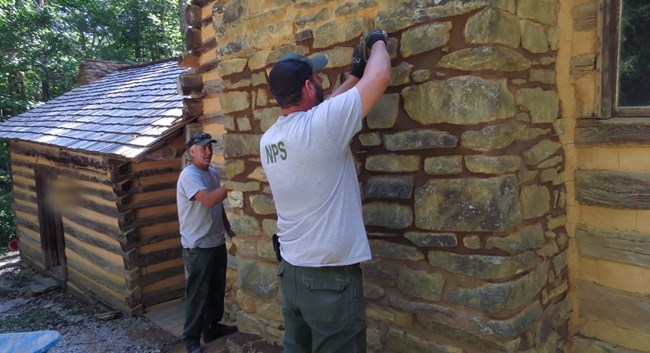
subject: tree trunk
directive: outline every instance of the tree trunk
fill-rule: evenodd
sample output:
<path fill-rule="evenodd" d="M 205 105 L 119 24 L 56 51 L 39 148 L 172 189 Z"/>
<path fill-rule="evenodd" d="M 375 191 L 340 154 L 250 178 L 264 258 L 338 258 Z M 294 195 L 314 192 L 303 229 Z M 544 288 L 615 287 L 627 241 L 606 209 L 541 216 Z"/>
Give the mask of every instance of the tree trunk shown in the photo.
<path fill-rule="evenodd" d="M 181 33 L 186 33 L 188 26 L 185 14 L 185 10 L 187 6 L 187 0 L 178 0 L 179 11 L 180 15 L 181 21 L 180 25 Z"/>

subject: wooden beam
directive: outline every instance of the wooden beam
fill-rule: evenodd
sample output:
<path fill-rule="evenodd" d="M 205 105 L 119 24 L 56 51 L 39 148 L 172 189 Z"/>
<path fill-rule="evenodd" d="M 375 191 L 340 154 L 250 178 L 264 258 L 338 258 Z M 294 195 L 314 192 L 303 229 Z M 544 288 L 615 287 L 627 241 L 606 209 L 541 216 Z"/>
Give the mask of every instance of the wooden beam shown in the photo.
<path fill-rule="evenodd" d="M 650 174 L 646 173 L 608 170 L 577 170 L 575 173 L 575 186 L 576 198 L 581 204 L 599 206 L 618 209 L 650 210 Z"/>
<path fill-rule="evenodd" d="M 581 254 L 585 256 L 617 262 L 626 263 L 647 268 L 650 268 L 650 238 L 647 233 L 598 228 L 582 224 L 576 227 L 576 235 L 578 247 Z"/>
<path fill-rule="evenodd" d="M 581 127 L 575 128 L 575 142 L 577 146 L 612 145 L 650 145 L 650 125 L 597 125 L 599 126 Z"/>
<path fill-rule="evenodd" d="M 580 280 L 576 282 L 578 302 L 578 313 L 579 317 L 591 320 L 608 322 L 617 326 L 635 331 L 650 332 L 650 320 L 646 319 L 650 316 L 650 298 L 645 296 L 623 291 L 613 288 L 606 287 L 590 281 Z"/>
<path fill-rule="evenodd" d="M 184 96 L 194 94 L 201 94 L 203 89 L 203 82 L 201 74 L 196 74 L 186 73 L 178 76 L 177 82 L 178 94 Z"/>
<path fill-rule="evenodd" d="M 202 30 L 194 28 L 190 28 L 186 31 L 185 36 L 185 41 L 186 49 L 189 50 L 195 50 L 201 47 L 201 43 L 202 45 L 201 31 Z"/>
<path fill-rule="evenodd" d="M 200 29 L 201 28 L 202 18 L 202 10 L 200 6 L 192 5 L 186 7 L 185 12 L 185 16 L 186 22 L 188 26 Z"/>
<path fill-rule="evenodd" d="M 183 264 L 176 266 L 144 275 L 138 280 L 138 285 L 145 286 L 168 279 L 179 275 L 184 273 L 185 268 Z"/>
<path fill-rule="evenodd" d="M 184 119 L 188 119 L 200 116 L 203 112 L 203 104 L 202 100 L 198 99 L 184 98 L 183 101 L 183 111 Z"/>
<path fill-rule="evenodd" d="M 184 53 L 180 55 L 178 60 L 178 64 L 180 68 L 195 69 L 199 67 L 200 63 L 200 56 L 192 53 Z"/>

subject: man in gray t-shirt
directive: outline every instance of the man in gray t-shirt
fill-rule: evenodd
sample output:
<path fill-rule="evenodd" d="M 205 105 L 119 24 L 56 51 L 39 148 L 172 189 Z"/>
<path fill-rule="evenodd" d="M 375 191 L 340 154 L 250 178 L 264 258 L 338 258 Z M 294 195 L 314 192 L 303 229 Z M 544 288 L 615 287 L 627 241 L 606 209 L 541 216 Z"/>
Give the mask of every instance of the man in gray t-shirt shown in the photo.
<path fill-rule="evenodd" d="M 269 75 L 270 90 L 282 109 L 282 114 L 260 139 L 262 165 L 269 182 L 277 211 L 281 260 L 279 272 L 283 295 L 282 312 L 284 319 L 284 353 L 303 353 L 366 352 L 366 320 L 361 271 L 358 263 L 372 259 L 362 216 L 360 195 L 354 161 L 349 146 L 350 140 L 362 128 L 362 120 L 381 97 L 390 80 L 390 61 L 386 46 L 386 33 L 377 29 L 369 33 L 360 47 L 356 48 L 351 75 L 324 102 L 322 79 L 317 73 L 327 65 L 327 57 L 319 55 L 309 58 L 296 54 L 288 54 L 274 65 Z M 364 52 L 370 53 L 366 65 Z"/>
<path fill-rule="evenodd" d="M 227 257 L 225 245 L 225 233 L 230 231 L 222 204 L 227 195 L 225 187 L 221 187 L 217 171 L 209 166 L 213 154 L 212 145 L 215 141 L 208 133 L 199 133 L 192 136 L 188 143 L 188 151 L 193 163 L 181 172 L 177 185 L 177 201 L 183 257 L 187 273 L 185 297 L 185 321 L 183 339 L 188 353 L 200 353 L 200 342 L 201 334 L 206 343 L 220 337 L 237 331 L 237 327 L 220 324 L 224 311 Z"/>

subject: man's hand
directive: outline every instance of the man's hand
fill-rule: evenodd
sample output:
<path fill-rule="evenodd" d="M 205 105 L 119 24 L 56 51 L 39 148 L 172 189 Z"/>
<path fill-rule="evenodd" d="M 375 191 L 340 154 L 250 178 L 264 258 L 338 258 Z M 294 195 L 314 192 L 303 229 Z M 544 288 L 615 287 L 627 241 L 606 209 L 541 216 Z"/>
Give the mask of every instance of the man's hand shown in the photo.
<path fill-rule="evenodd" d="M 387 33 L 380 29 L 375 29 L 367 34 L 364 39 L 365 45 L 363 49 L 364 53 L 363 57 L 367 60 L 369 58 L 372 47 L 377 41 L 383 41 L 386 45 L 388 38 Z"/>
<path fill-rule="evenodd" d="M 353 53 L 351 71 L 350 69 L 350 74 L 360 79 L 363 75 L 365 68 L 366 64 L 366 60 L 363 54 L 363 47 L 365 44 L 363 41 L 356 46 L 355 47 Z"/>

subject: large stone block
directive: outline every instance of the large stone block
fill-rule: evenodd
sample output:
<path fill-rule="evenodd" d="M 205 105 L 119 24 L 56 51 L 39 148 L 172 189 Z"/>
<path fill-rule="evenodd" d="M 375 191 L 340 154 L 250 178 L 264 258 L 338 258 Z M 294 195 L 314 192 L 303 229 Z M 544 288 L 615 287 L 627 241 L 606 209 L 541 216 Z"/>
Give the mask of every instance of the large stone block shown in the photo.
<path fill-rule="evenodd" d="M 462 156 L 440 156 L 438 157 L 429 157 L 425 159 L 424 164 L 424 169 L 425 173 L 432 175 L 447 175 L 460 174 L 462 171 Z"/>
<path fill-rule="evenodd" d="M 525 163 L 530 166 L 536 166 L 548 158 L 553 155 L 562 148 L 561 144 L 557 142 L 549 140 L 542 140 L 527 150 L 522 153 Z"/>
<path fill-rule="evenodd" d="M 452 26 L 451 22 L 435 22 L 429 24 L 418 26 L 403 32 L 400 44 L 400 50 L 404 58 L 408 57 L 435 49 L 446 45 L 449 40 Z"/>
<path fill-rule="evenodd" d="M 377 155 L 369 156 L 366 160 L 365 166 L 367 170 L 381 172 L 414 172 L 420 170 L 420 165 L 421 157 L 416 155 L 408 155 L 386 154 L 384 155 Z"/>
<path fill-rule="evenodd" d="M 256 214 L 265 215 L 272 215 L 276 214 L 277 210 L 276 211 L 274 200 L 270 196 L 259 194 L 249 195 L 249 199 L 251 207 Z"/>
<path fill-rule="evenodd" d="M 525 309 L 512 317 L 504 320 L 490 319 L 486 319 L 479 316 L 475 316 L 471 318 L 471 322 L 482 332 L 500 338 L 511 339 L 516 337 L 530 328 L 534 323 L 538 321 L 542 313 L 542 308 L 539 302 L 535 301 Z"/>
<path fill-rule="evenodd" d="M 403 131 L 392 134 L 384 134 L 384 144 L 387 150 L 392 151 L 415 150 L 438 148 L 452 148 L 458 146 L 458 137 L 455 136 L 445 131 L 441 131 L 429 129 L 421 129 L 417 130 L 413 130 Z"/>
<path fill-rule="evenodd" d="M 469 71 L 473 71 L 490 70 L 506 72 L 515 72 L 527 70 L 531 66 L 531 62 L 516 50 L 505 47 L 499 47 L 489 46 L 487 47 L 469 48 L 456 51 L 441 58 L 437 65 L 439 67 Z"/>
<path fill-rule="evenodd" d="M 258 221 L 253 217 L 243 214 L 234 214 L 229 217 L 230 224 L 233 230 L 238 236 L 256 236 L 260 234 L 260 226 Z"/>
<path fill-rule="evenodd" d="M 348 19 L 345 21 L 332 21 L 319 26 L 314 32 L 314 42 L 313 44 L 314 48 L 325 48 L 339 43 L 346 42 L 353 39 L 358 38 L 362 35 L 364 26 L 362 17 L 353 17 Z"/>
<path fill-rule="evenodd" d="M 381 202 L 374 202 L 363 205 L 363 216 L 365 224 L 371 226 L 379 226 L 394 229 L 403 229 L 409 227 L 413 221 L 413 213 L 410 207 L 393 203 Z"/>
<path fill-rule="evenodd" d="M 411 76 L 411 72 L 413 67 L 414 66 L 406 62 L 403 62 L 398 65 L 391 68 L 391 75 L 390 79 L 389 86 L 394 86 L 405 85 L 410 83 Z"/>
<path fill-rule="evenodd" d="M 228 158 L 233 158 L 245 156 L 260 156 L 259 141 L 262 135 L 244 134 L 237 134 L 229 133 L 224 136 L 224 156 Z"/>
<path fill-rule="evenodd" d="M 519 170 L 521 163 L 521 157 L 509 155 L 502 156 L 471 155 L 473 156 L 465 156 L 464 160 L 468 170 L 474 173 L 489 174 L 503 174 L 511 172 L 515 172 Z"/>
<path fill-rule="evenodd" d="M 507 118 L 514 116 L 514 99 L 507 87 L 506 80 L 496 81 L 490 81 L 474 76 L 460 76 L 441 81 L 429 81 L 423 84 L 405 88 L 401 93 L 404 98 L 404 108 L 411 118 L 423 125 L 446 123 L 458 125 L 470 125 Z"/>
<path fill-rule="evenodd" d="M 549 90 L 545 91 L 540 88 L 522 88 L 517 92 L 516 99 L 516 103 L 531 113 L 531 123 L 553 123 L 557 119 L 559 110 L 559 99 L 557 94 L 555 91 Z"/>
<path fill-rule="evenodd" d="M 515 353 L 521 342 L 519 338 L 502 343 L 496 340 L 491 340 L 483 335 L 446 323 L 441 322 L 437 315 L 423 313 L 417 315 L 417 321 L 430 331 L 438 335 L 444 336 L 457 342 L 461 342 L 474 348 L 474 350 L 469 350 L 466 352 L 497 353 Z"/>
<path fill-rule="evenodd" d="M 541 24 L 535 23 L 531 21 L 525 20 L 521 20 L 522 34 L 522 47 L 532 53 L 537 54 L 541 53 L 545 53 L 549 50 L 548 40 L 545 33 L 544 28 Z"/>
<path fill-rule="evenodd" d="M 396 326 L 404 327 L 408 327 L 412 326 L 413 322 L 413 314 L 399 310 L 391 308 L 384 307 L 374 304 L 369 304 L 366 309 L 367 317 L 370 319 L 378 321 L 383 322 Z"/>
<path fill-rule="evenodd" d="M 402 260 L 419 261 L 424 259 L 425 257 L 420 250 L 413 246 L 405 245 L 393 242 L 383 240 L 371 239 L 370 244 L 373 255 L 377 257 L 392 259 Z"/>
<path fill-rule="evenodd" d="M 452 302 L 461 304 L 492 313 L 518 309 L 524 305 L 531 302 L 533 298 L 538 296 L 540 292 L 547 282 L 548 271 L 550 267 L 549 262 L 544 262 L 531 272 L 515 280 L 502 283 L 489 283 L 481 285 L 477 287 L 469 288 L 457 287 L 447 294 L 446 299 Z"/>
<path fill-rule="evenodd" d="M 415 24 L 426 22 L 430 20 L 465 14 L 485 6 L 495 6 L 514 13 L 515 4 L 515 0 L 428 0 L 422 1 L 410 0 L 397 2 L 386 1 L 377 15 L 376 20 L 377 26 L 389 32 L 395 32 Z"/>
<path fill-rule="evenodd" d="M 513 175 L 491 178 L 469 178 L 447 179 L 435 179 L 427 181 L 423 186 L 416 188 L 415 197 L 415 223 L 417 228 L 442 231 L 503 231 L 511 229 L 518 225 L 521 220 L 521 212 L 517 184 L 517 178 Z"/>
<path fill-rule="evenodd" d="M 491 151 L 497 149 L 504 148 L 511 145 L 515 141 L 522 135 L 525 129 L 525 125 L 515 122 L 510 122 L 502 124 L 489 125 L 479 130 L 472 130 L 463 132 L 461 136 L 461 146 L 470 149 L 485 152 Z"/>
<path fill-rule="evenodd" d="M 368 198 L 407 199 L 410 199 L 413 191 L 414 181 L 413 176 L 405 176 L 382 175 L 378 176 L 371 176 L 366 183 L 364 190 L 364 196 Z"/>
<path fill-rule="evenodd" d="M 251 98 L 249 92 L 237 91 L 233 91 L 227 92 L 221 94 L 220 98 L 221 104 L 222 109 L 225 114 L 239 111 L 247 109 L 250 107 L 250 102 Z"/>
<path fill-rule="evenodd" d="M 457 236 L 452 233 L 433 233 L 411 232 L 406 232 L 403 236 L 419 247 L 455 247 L 458 243 Z"/>
<path fill-rule="evenodd" d="M 545 243 L 544 229 L 540 223 L 534 223 L 534 224 L 522 227 L 512 234 L 505 237 L 501 237 L 493 236 L 488 238 L 486 242 L 486 248 L 491 249 L 495 248 L 505 251 L 510 254 L 516 253 L 525 250 L 538 249 L 542 247 Z"/>
<path fill-rule="evenodd" d="M 247 260 L 240 257 L 237 262 L 237 270 L 241 288 L 261 296 L 269 298 L 273 298 L 277 295 L 279 283 L 278 284 L 277 265 L 259 261 Z"/>
<path fill-rule="evenodd" d="M 465 30 L 465 35 L 466 39 L 469 43 L 480 44 L 500 44 L 509 46 L 515 48 L 519 47 L 521 35 L 521 30 L 519 20 L 515 15 L 505 12 L 493 7 L 488 7 L 469 18 Z"/>
<path fill-rule="evenodd" d="M 401 353 L 426 352 L 431 353 L 464 353 L 462 349 L 455 347 L 437 343 L 425 338 L 419 337 L 411 333 L 393 328 L 391 328 L 386 335 L 386 344 L 396 352 Z"/>
<path fill-rule="evenodd" d="M 437 304 L 432 303 L 428 301 L 407 299 L 398 294 L 389 295 L 389 301 L 390 305 L 396 308 L 417 314 L 428 313 L 438 315 L 442 317 L 452 318 L 456 318 L 458 313 L 452 308 Z"/>
<path fill-rule="evenodd" d="M 444 283 L 444 278 L 441 274 L 428 271 L 414 270 L 406 267 L 402 267 L 399 272 L 399 275 L 397 281 L 397 286 L 402 293 L 415 297 L 431 301 L 440 301 L 442 290 Z"/>
<path fill-rule="evenodd" d="M 531 185 L 522 187 L 521 196 L 523 219 L 530 219 L 540 217 L 546 214 L 550 211 L 550 195 L 547 187 L 540 185 Z"/>
<path fill-rule="evenodd" d="M 550 25 L 554 24 L 556 21 L 556 0 L 519 0 L 518 3 L 517 13 L 519 17 L 531 19 L 540 23 Z"/>
<path fill-rule="evenodd" d="M 451 272 L 483 279 L 491 280 L 508 278 L 530 270 L 536 266 L 538 257 L 533 252 L 528 252 L 512 256 L 499 256 L 475 254 L 466 255 L 440 251 L 430 251 L 428 254 L 428 261 L 432 266 L 439 267 Z"/>
<path fill-rule="evenodd" d="M 366 119 L 369 128 L 374 129 L 385 129 L 393 127 L 397 119 L 399 107 L 399 94 L 384 94 L 369 113 Z"/>

